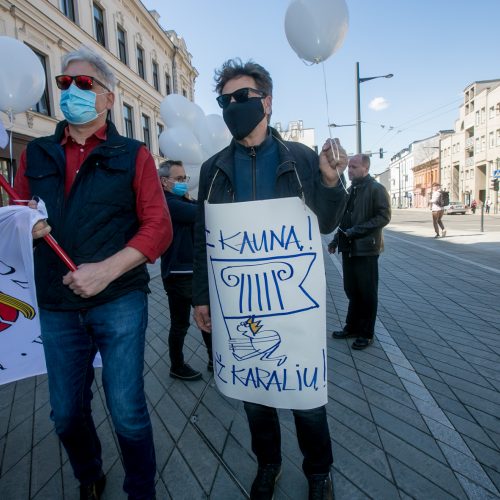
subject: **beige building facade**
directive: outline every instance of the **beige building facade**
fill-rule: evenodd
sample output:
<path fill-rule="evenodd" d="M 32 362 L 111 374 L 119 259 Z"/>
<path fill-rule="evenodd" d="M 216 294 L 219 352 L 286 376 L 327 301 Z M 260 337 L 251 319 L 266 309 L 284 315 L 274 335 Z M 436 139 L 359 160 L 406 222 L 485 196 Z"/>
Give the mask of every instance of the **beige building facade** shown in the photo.
<path fill-rule="evenodd" d="M 159 22 L 159 15 L 154 11 L 148 11 L 139 0 L 101 0 L 97 1 L 63 0 L 0 0 L 0 36 L 7 36 L 18 39 L 35 51 L 45 69 L 47 84 L 42 99 L 29 110 L 15 115 L 12 129 L 13 139 L 13 169 L 8 168 L 10 157 L 9 147 L 0 150 L 0 168 L 4 175 L 14 172 L 22 150 L 31 139 L 53 133 L 55 126 L 63 117 L 58 105 L 60 93 L 55 84 L 54 77 L 61 73 L 60 61 L 62 56 L 84 44 L 101 54 L 115 73 L 118 81 L 115 91 L 116 98 L 111 117 L 120 133 L 145 142 L 158 163 L 161 157 L 157 138 L 165 126 L 159 112 L 161 102 L 167 94 L 178 93 L 194 101 L 194 84 L 198 74 L 191 62 L 191 56 L 183 39 L 173 30 L 164 30 Z M 8 125 L 7 115 L 0 114 L 3 125 Z M 1 72 L 9 68 L 0 68 Z"/>
<path fill-rule="evenodd" d="M 492 183 L 495 170 L 500 170 L 500 79 L 495 80 L 477 81 L 467 86 L 464 91 L 464 101 L 460 108 L 459 117 L 456 121 L 454 134 L 441 144 L 441 182 L 444 188 L 449 190 L 452 197 L 469 205 L 474 198 L 478 202 L 490 198 L 495 205 L 495 212 L 498 212 L 498 192 L 493 192 Z"/>

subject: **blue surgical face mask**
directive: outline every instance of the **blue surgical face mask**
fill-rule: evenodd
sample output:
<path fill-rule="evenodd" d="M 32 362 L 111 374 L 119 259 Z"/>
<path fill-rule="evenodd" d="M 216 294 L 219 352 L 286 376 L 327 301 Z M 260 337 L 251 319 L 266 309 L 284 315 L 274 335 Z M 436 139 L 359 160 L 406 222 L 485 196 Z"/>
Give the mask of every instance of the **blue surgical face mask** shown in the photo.
<path fill-rule="evenodd" d="M 106 93 L 97 94 L 92 91 L 79 89 L 76 85 L 72 84 L 68 89 L 61 92 L 60 103 L 60 107 L 67 121 L 72 124 L 79 125 L 89 123 L 96 119 L 100 115 L 108 111 L 106 109 L 98 114 L 95 107 L 96 95 L 102 95 Z"/>
<path fill-rule="evenodd" d="M 186 182 L 175 182 L 172 189 L 172 193 L 179 196 L 184 196 L 188 190 L 188 183 Z"/>

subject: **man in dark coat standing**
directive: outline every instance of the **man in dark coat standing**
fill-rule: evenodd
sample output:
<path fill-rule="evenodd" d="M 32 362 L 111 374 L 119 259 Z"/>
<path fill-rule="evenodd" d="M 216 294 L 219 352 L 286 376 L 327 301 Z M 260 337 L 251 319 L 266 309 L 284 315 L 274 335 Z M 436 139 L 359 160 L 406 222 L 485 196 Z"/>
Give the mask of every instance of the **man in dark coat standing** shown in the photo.
<path fill-rule="evenodd" d="M 349 301 L 348 312 L 343 330 L 331 333 L 334 339 L 356 338 L 352 345 L 353 349 L 364 349 L 373 343 L 374 332 L 378 303 L 378 258 L 383 249 L 383 240 L 382 229 L 390 222 L 391 214 L 389 195 L 384 187 L 369 175 L 370 159 L 368 155 L 358 154 L 350 158 L 348 166 L 348 175 L 352 183 L 349 189 L 349 199 L 338 230 L 328 247 L 330 253 L 334 253 L 337 248 L 342 255 L 344 289 Z"/>

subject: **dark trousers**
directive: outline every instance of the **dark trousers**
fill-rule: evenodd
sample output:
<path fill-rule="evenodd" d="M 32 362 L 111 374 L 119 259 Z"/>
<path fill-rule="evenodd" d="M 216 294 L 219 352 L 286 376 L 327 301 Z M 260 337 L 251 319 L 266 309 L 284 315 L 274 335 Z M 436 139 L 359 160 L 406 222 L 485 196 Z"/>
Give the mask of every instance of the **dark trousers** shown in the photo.
<path fill-rule="evenodd" d="M 171 325 L 168 339 L 171 368 L 178 368 L 184 365 L 183 347 L 186 334 L 190 325 L 190 321 L 192 300 L 192 273 L 180 274 L 174 273 L 163 279 L 163 285 L 168 297 Z M 212 359 L 212 342 L 210 333 L 202 331 L 202 336 L 208 352 L 209 359 Z"/>
<path fill-rule="evenodd" d="M 331 444 L 325 406 L 307 410 L 292 410 L 294 415 L 297 437 L 300 449 L 304 457 L 302 466 L 304 473 L 308 476 L 314 474 L 328 474 L 333 461 Z M 281 464 L 281 439 L 279 419 L 276 408 L 248 402 L 244 402 L 244 406 L 247 416 L 251 433 L 252 449 L 257 458 L 259 466 L 271 464 Z"/>
<path fill-rule="evenodd" d="M 92 416 L 91 401 L 93 396 L 91 388 L 94 378 L 93 361 L 98 348 L 102 358 L 102 380 L 107 405 L 111 415 L 122 454 L 125 472 L 124 489 L 131 500 L 153 499 L 155 492 L 155 481 L 156 465 L 152 429 L 145 396 L 143 379 L 145 334 L 148 319 L 147 298 L 143 291 L 132 291 L 110 302 L 80 311 L 53 311 L 40 308 L 40 318 L 43 344 L 47 366 L 52 417 L 57 432 L 66 450 L 76 478 L 86 486 L 100 477 L 102 467 L 101 446 Z"/>
<path fill-rule="evenodd" d="M 443 213 L 444 215 L 444 210 L 439 210 L 441 211 L 432 211 L 433 223 L 434 229 L 436 234 L 439 235 L 439 228 L 441 228 L 441 230 L 444 230 L 444 225 L 442 221 Z"/>
<path fill-rule="evenodd" d="M 360 337 L 369 338 L 373 338 L 378 304 L 378 256 L 355 256 L 351 257 L 346 253 L 342 253 L 343 274 L 344 290 L 349 301 L 345 330 L 356 334 Z"/>

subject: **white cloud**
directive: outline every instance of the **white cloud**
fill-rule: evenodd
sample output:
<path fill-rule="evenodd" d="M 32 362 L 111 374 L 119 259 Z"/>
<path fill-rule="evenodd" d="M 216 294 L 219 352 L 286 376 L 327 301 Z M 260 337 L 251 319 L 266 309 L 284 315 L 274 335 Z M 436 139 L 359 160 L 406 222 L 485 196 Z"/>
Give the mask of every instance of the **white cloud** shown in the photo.
<path fill-rule="evenodd" d="M 375 111 L 380 111 L 385 109 L 389 107 L 389 102 L 383 97 L 375 97 L 369 104 L 369 108 Z"/>

